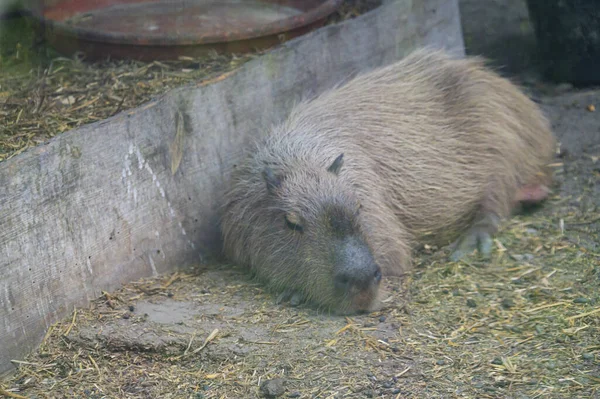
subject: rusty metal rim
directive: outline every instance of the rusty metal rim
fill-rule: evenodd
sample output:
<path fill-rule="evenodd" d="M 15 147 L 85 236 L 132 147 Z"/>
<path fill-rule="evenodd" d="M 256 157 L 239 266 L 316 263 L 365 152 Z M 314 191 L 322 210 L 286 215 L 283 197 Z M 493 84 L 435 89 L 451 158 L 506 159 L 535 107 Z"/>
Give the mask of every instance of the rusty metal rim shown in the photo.
<path fill-rule="evenodd" d="M 47 29 L 56 31 L 63 35 L 75 37 L 80 40 L 109 43 L 124 45 L 149 46 L 197 45 L 202 44 L 222 43 L 245 40 L 284 33 L 313 23 L 328 16 L 340 7 L 344 0 L 325 0 L 322 4 L 300 15 L 283 19 L 255 28 L 239 31 L 234 31 L 219 35 L 180 35 L 173 37 L 119 33 L 108 33 L 96 30 L 70 26 L 64 23 L 45 18 L 42 13 L 34 13 L 35 18 Z"/>

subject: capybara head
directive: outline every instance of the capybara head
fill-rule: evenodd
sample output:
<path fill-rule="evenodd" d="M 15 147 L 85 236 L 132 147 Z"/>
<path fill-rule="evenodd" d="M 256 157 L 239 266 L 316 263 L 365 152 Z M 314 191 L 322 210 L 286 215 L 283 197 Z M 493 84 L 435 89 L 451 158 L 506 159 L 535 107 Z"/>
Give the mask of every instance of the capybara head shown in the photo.
<path fill-rule="evenodd" d="M 247 198 L 236 198 L 235 188 L 226 212 L 223 225 L 226 252 L 235 259 L 250 265 L 259 277 L 280 291 L 290 291 L 321 307 L 339 314 L 355 313 L 370 310 L 376 301 L 382 274 L 359 224 L 360 205 L 350 186 L 338 177 L 343 165 L 343 153 L 325 167 L 298 165 L 292 167 L 265 163 L 255 181 L 247 176 L 237 180 L 238 194 L 244 193 Z M 248 194 L 258 189 L 260 193 Z"/>

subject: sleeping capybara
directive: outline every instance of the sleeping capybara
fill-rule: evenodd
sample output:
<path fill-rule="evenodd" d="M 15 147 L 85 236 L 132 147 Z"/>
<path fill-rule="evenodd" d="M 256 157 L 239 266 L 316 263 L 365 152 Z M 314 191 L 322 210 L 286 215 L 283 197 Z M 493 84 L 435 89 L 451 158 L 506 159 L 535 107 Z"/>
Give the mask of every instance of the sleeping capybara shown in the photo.
<path fill-rule="evenodd" d="M 556 141 L 540 109 L 512 83 L 486 67 L 480 58 L 455 59 L 442 50 L 420 49 L 398 62 L 360 75 L 294 108 L 286 121 L 275 127 L 251 148 L 250 153 L 232 174 L 231 186 L 226 194 L 221 221 L 225 255 L 236 263 L 249 266 L 257 276 L 294 303 L 306 301 L 340 314 L 369 311 L 376 305 L 382 276 L 403 274 L 411 266 L 411 250 L 416 242 L 440 245 L 456 242 L 451 260 L 457 260 L 476 249 L 488 256 L 492 248 L 492 237 L 502 219 L 509 217 L 516 201 L 537 196 L 540 201 L 547 195 L 550 178 L 547 165 L 553 158 Z"/>

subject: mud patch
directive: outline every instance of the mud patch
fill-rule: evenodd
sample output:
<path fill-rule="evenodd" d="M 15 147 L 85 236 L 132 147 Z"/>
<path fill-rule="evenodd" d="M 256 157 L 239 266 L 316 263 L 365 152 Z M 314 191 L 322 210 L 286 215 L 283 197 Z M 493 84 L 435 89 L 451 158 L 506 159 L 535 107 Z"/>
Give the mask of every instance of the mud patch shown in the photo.
<path fill-rule="evenodd" d="M 149 321 L 162 324 L 181 324 L 185 321 L 190 321 L 196 315 L 202 314 L 199 309 L 194 309 L 192 303 L 175 301 L 165 301 L 161 303 L 154 303 L 145 301 L 137 304 L 137 312 L 140 312 L 146 315 Z"/>

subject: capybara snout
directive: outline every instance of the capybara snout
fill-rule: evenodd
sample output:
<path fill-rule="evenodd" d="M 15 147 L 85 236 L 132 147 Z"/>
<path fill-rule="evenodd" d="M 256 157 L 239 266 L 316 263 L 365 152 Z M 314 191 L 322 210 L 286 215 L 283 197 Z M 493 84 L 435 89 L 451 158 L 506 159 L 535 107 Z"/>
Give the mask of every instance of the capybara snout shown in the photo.
<path fill-rule="evenodd" d="M 341 244 L 339 260 L 336 264 L 334 279 L 334 284 L 339 293 L 346 295 L 352 296 L 362 291 L 376 289 L 380 282 L 382 276 L 380 267 L 377 264 L 370 250 L 366 244 L 355 237 L 344 239 Z"/>

